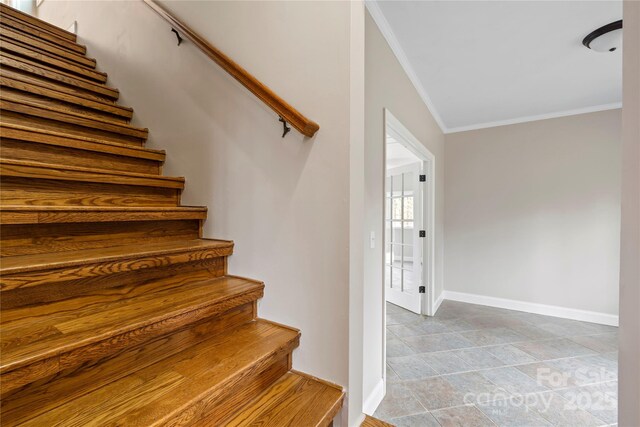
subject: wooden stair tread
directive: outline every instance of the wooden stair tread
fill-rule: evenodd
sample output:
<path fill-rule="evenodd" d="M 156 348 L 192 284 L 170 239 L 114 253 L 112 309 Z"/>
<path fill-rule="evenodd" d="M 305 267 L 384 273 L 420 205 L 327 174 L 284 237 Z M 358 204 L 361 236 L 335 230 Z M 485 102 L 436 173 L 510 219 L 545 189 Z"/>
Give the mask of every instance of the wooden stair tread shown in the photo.
<path fill-rule="evenodd" d="M 24 12 L 15 9 L 1 3 L 0 4 L 0 13 L 2 14 L 35 26 L 43 30 L 68 40 L 75 42 L 77 37 L 72 33 L 47 22 L 34 17 Z"/>
<path fill-rule="evenodd" d="M 184 206 L 172 207 L 148 207 L 74 206 L 45 206 L 1 205 L 0 210 L 0 220 L 2 224 L 41 224 L 87 222 L 146 221 L 198 219 L 203 220 L 207 218 L 207 207 L 188 207 Z"/>
<path fill-rule="evenodd" d="M 2 51 L 0 54 L 0 65 L 11 67 L 33 75 L 53 81 L 59 84 L 74 86 L 106 98 L 114 100 L 119 97 L 119 93 L 118 89 L 110 87 L 105 84 L 94 81 L 75 74 L 69 73 L 59 69 L 7 52 Z"/>
<path fill-rule="evenodd" d="M 394 427 L 393 425 L 373 417 L 367 415 L 361 425 L 361 427 Z"/>
<path fill-rule="evenodd" d="M 127 245 L 88 250 L 80 252 L 64 252 L 6 257 L 2 258 L 0 264 L 0 274 L 4 275 L 53 269 L 105 262 L 112 262 L 156 256 L 162 256 L 205 249 L 218 249 L 224 254 L 230 255 L 233 245 L 233 241 L 206 239 L 196 239 L 194 240 L 163 242 L 143 247 L 136 245 Z"/>
<path fill-rule="evenodd" d="M 18 55 L 23 56 L 34 62 L 44 64 L 51 67 L 63 70 L 74 75 L 80 76 L 91 81 L 101 83 L 105 83 L 108 78 L 108 74 L 74 62 L 70 60 L 30 46 L 0 34 L 0 47 L 3 51 Z"/>
<path fill-rule="evenodd" d="M 2 15 L 3 26 L 12 28 L 18 30 L 22 33 L 30 35 L 57 45 L 80 54 L 86 54 L 86 46 L 82 45 L 67 38 L 64 38 L 39 28 L 31 23 L 19 20 L 5 14 Z"/>
<path fill-rule="evenodd" d="M 250 403 L 241 409 L 238 414 L 224 424 L 228 427 L 239 427 L 250 426 L 273 427 L 289 426 L 304 427 L 317 427 L 329 425 L 341 407 L 344 395 L 343 388 L 292 370 L 284 375 Z"/>
<path fill-rule="evenodd" d="M 3 421 L 11 424 L 13 419 L 23 419 L 25 425 L 93 425 L 99 420 L 99 425 L 129 425 L 150 426 L 163 425 L 178 416 L 184 422 L 201 420 L 210 408 L 223 398 L 228 398 L 228 390 L 234 386 L 240 386 L 252 376 L 256 376 L 261 369 L 279 355 L 285 355 L 298 345 L 299 331 L 259 319 L 211 338 L 119 379 L 72 398 L 66 393 L 46 394 L 47 384 L 43 385 L 41 390 L 35 390 L 31 395 L 40 397 L 39 401 L 22 404 L 22 412 L 7 407 L 3 412 Z M 96 380 L 90 371 L 84 371 L 73 377 L 60 378 L 55 385 L 58 389 L 64 389 L 64 382 L 84 383 Z M 17 407 L 21 402 L 10 402 Z"/>
<path fill-rule="evenodd" d="M 57 121 L 61 121 L 75 125 L 95 128 L 103 131 L 117 133 L 144 139 L 148 136 L 148 129 L 135 127 L 121 121 L 104 117 L 89 116 L 71 109 L 39 102 L 37 99 L 30 99 L 29 95 L 23 94 L 18 96 L 14 93 L 6 91 L 1 91 L 0 96 L 2 109 L 5 109 Z"/>
<path fill-rule="evenodd" d="M 112 171 L 74 166 L 51 164 L 31 161 L 0 159 L 0 176 L 7 177 L 18 177 L 38 179 L 73 181 L 92 182 L 127 185 L 157 187 L 181 189 L 184 187 L 184 177 L 171 177 L 130 172 Z"/>
<path fill-rule="evenodd" d="M 177 319 L 181 324 L 189 314 L 214 305 L 223 305 L 227 300 L 248 294 L 255 300 L 261 295 L 264 285 L 260 282 L 229 276 L 207 280 L 159 281 L 100 290 L 96 292 L 46 304 L 1 310 L 2 322 L 0 341 L 2 352 L 0 371 L 3 373 L 54 357 L 63 358 L 66 353 L 76 352 L 76 358 L 84 357 L 78 349 L 84 349 L 84 353 L 91 353 L 90 349 L 106 342 L 114 342 L 119 339 L 130 339 L 128 335 L 157 334 Z"/>
<path fill-rule="evenodd" d="M 13 72 L 10 70 L 2 69 L 0 72 L 0 84 L 5 87 L 20 91 L 25 92 L 49 99 L 55 102 L 72 104 L 77 108 L 84 108 L 114 115 L 126 120 L 131 120 L 134 111 L 128 107 L 123 107 L 108 101 L 93 99 L 65 91 L 61 86 L 54 89 L 47 87 L 37 80 L 24 75 Z"/>
<path fill-rule="evenodd" d="M 166 155 L 164 150 L 160 150 L 137 146 L 131 144 L 121 143 L 97 139 L 98 138 L 85 137 L 47 129 L 34 128 L 13 123 L 0 122 L 0 137 L 5 138 L 22 139 L 37 143 L 56 145 L 73 148 L 79 148 L 88 150 L 128 156 L 145 158 L 153 160 L 164 161 Z"/>
<path fill-rule="evenodd" d="M 62 59 L 72 61 L 75 63 L 91 68 L 95 68 L 96 64 L 96 60 L 92 58 L 88 58 L 85 54 L 86 52 L 81 53 L 67 48 L 67 47 L 55 44 L 41 38 L 23 32 L 16 29 L 10 28 L 6 25 L 3 25 L 0 29 L 0 34 L 5 37 L 30 47 L 44 53 L 50 54 Z"/>

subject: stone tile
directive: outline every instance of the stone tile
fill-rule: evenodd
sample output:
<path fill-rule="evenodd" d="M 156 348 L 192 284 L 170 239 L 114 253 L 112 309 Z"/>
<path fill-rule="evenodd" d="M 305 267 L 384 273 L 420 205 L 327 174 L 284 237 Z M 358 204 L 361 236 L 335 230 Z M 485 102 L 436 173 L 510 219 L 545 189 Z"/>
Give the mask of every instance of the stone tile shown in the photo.
<path fill-rule="evenodd" d="M 414 381 L 409 381 L 405 382 L 406 386 L 426 409 L 430 411 L 437 409 L 461 405 L 464 404 L 464 393 L 460 392 L 450 383 L 442 377 L 429 378 L 429 379 Z"/>
<path fill-rule="evenodd" d="M 407 386 L 401 383 L 395 383 L 393 384 L 387 384 L 387 392 L 385 397 L 374 413 L 374 417 L 385 420 L 389 420 L 393 418 L 416 414 L 425 412 L 425 409 L 414 396 Z"/>
<path fill-rule="evenodd" d="M 458 332 L 476 330 L 477 328 L 466 320 L 457 318 L 451 319 L 440 319 L 439 322 L 444 325 L 448 328 L 450 332 Z"/>
<path fill-rule="evenodd" d="M 570 357 L 589 354 L 593 354 L 595 352 L 568 339 L 562 338 L 557 339 L 540 341 L 532 341 L 517 343 L 513 344 L 515 347 L 535 357 L 539 360 L 547 360 Z"/>
<path fill-rule="evenodd" d="M 392 325 L 408 323 L 414 322 L 420 318 L 420 316 L 410 312 L 406 311 L 402 313 L 394 313 L 390 314 L 388 313 L 386 317 L 386 321 L 387 325 Z"/>
<path fill-rule="evenodd" d="M 559 389 L 577 386 L 576 379 L 569 373 L 564 371 L 560 368 L 549 365 L 550 362 L 541 362 L 537 363 L 516 366 L 516 368 L 534 380 L 539 384 L 550 389 Z"/>
<path fill-rule="evenodd" d="M 401 340 L 402 339 L 396 338 L 387 338 L 387 357 L 397 357 L 406 356 L 410 355 L 415 354 L 415 351 Z"/>
<path fill-rule="evenodd" d="M 388 325 L 387 329 L 392 332 L 394 336 L 402 338 L 416 336 L 424 335 L 423 331 L 420 329 L 419 324 L 414 322 L 412 323 Z"/>
<path fill-rule="evenodd" d="M 392 303 L 387 302 L 386 305 L 387 314 L 391 314 L 406 313 L 409 311 L 405 309 Z"/>
<path fill-rule="evenodd" d="M 474 406 L 460 406 L 458 407 L 443 409 L 432 412 L 433 415 L 442 427 L 486 427 L 494 425 L 490 419 L 482 412 Z"/>
<path fill-rule="evenodd" d="M 510 344 L 502 345 L 483 348 L 496 357 L 506 365 L 516 365 L 537 362 L 536 358 Z"/>
<path fill-rule="evenodd" d="M 617 363 L 600 356 L 588 356 L 548 361 L 547 364 L 553 368 L 564 373 L 565 375 L 574 380 L 573 383 L 577 385 L 583 385 L 617 380 Z"/>
<path fill-rule="evenodd" d="M 569 338 L 574 342 L 599 353 L 605 353 L 617 351 L 618 347 L 618 334 L 614 332 L 612 333 L 575 337 Z"/>
<path fill-rule="evenodd" d="M 419 355 L 439 374 L 448 374 L 468 371 L 472 371 L 471 367 L 465 363 L 462 359 L 455 355 L 454 351 L 447 351 L 445 352 L 431 353 Z"/>
<path fill-rule="evenodd" d="M 591 335 L 595 334 L 616 332 L 618 328 L 610 326 L 584 322 L 567 319 L 554 318 L 548 322 L 535 325 L 539 328 L 563 337 L 573 337 L 581 335 Z"/>
<path fill-rule="evenodd" d="M 464 338 L 459 333 L 444 333 L 446 334 L 426 335 L 427 336 L 409 337 L 404 340 L 415 352 L 422 353 L 450 350 L 468 347 L 473 347 L 472 343 Z"/>
<path fill-rule="evenodd" d="M 534 325 L 524 323 L 519 325 L 510 325 L 509 328 L 531 340 L 538 340 L 551 339 L 558 338 L 558 335 L 546 330 L 540 328 Z"/>
<path fill-rule="evenodd" d="M 386 367 L 386 379 L 387 383 L 392 383 L 401 381 L 401 380 L 397 373 L 387 364 Z"/>
<path fill-rule="evenodd" d="M 396 427 L 440 427 L 440 425 L 433 416 L 429 413 L 422 413 L 424 414 L 419 414 L 396 418 L 389 420 L 390 423 Z"/>
<path fill-rule="evenodd" d="M 511 397 L 509 392 L 493 383 L 476 371 L 464 373 L 447 375 L 443 377 L 454 387 L 454 389 L 463 395 L 465 404 L 473 404 L 485 402 L 498 399 L 505 399 Z"/>
<path fill-rule="evenodd" d="M 609 386 L 605 384 L 599 384 L 583 386 L 564 390 L 558 392 L 561 396 L 574 406 L 587 411 L 607 424 L 612 424 L 617 422 L 617 400 L 610 392 Z"/>
<path fill-rule="evenodd" d="M 499 400 L 476 405 L 481 411 L 497 425 L 501 427 L 551 427 L 551 424 L 535 412 L 527 408 L 525 399 L 508 399 L 504 400 Z"/>
<path fill-rule="evenodd" d="M 483 348 L 469 348 L 455 351 L 453 353 L 461 359 L 474 370 L 503 366 L 505 364 Z"/>
<path fill-rule="evenodd" d="M 493 383 L 514 395 L 522 395 L 540 392 L 549 390 L 547 388 L 537 383 L 538 382 L 521 371 L 514 367 L 505 367 L 503 368 L 497 368 L 481 371 L 481 375 Z"/>
<path fill-rule="evenodd" d="M 587 411 L 581 409 L 571 403 L 555 392 L 539 393 L 538 398 L 526 406 L 556 427 L 574 427 L 578 426 L 582 427 L 599 426 L 603 425 L 604 422 L 595 417 Z"/>
<path fill-rule="evenodd" d="M 436 371 L 430 367 L 424 359 L 416 355 L 411 356 L 397 357 L 389 357 L 387 361 L 389 365 L 402 380 L 418 379 L 422 379 L 439 375 Z"/>
<path fill-rule="evenodd" d="M 488 329 L 484 329 L 475 331 L 462 332 L 459 334 L 477 346 L 484 346 L 500 344 L 504 344 L 525 341 L 528 339 L 524 336 L 519 334 L 507 328 L 492 328 Z"/>

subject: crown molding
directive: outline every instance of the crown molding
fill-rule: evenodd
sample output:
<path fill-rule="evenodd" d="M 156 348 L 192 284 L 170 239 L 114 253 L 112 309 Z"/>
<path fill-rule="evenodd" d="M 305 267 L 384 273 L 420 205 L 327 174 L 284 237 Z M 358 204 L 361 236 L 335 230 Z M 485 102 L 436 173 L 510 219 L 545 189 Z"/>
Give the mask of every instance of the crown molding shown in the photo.
<path fill-rule="evenodd" d="M 365 4 L 374 21 L 380 30 L 383 36 L 411 82 L 415 88 L 417 92 L 443 133 L 450 133 L 442 120 L 434 105 L 410 64 L 406 55 L 379 6 L 375 0 L 365 0 Z"/>
<path fill-rule="evenodd" d="M 480 123 L 450 128 L 446 126 L 428 94 L 413 69 L 406 55 L 379 6 L 376 0 L 365 0 L 365 4 L 374 21 L 380 30 L 395 56 L 424 103 L 443 133 L 447 134 L 515 124 L 549 119 L 609 110 L 621 108 L 622 104 L 621 102 L 569 110 L 537 115 L 526 116 L 510 119 Z"/>
<path fill-rule="evenodd" d="M 605 104 L 577 109 L 568 110 L 538 115 L 534 115 L 498 121 L 482 123 L 471 125 L 449 128 L 447 134 L 483 129 L 502 126 L 537 121 L 564 117 L 583 114 L 622 108 L 622 102 Z"/>

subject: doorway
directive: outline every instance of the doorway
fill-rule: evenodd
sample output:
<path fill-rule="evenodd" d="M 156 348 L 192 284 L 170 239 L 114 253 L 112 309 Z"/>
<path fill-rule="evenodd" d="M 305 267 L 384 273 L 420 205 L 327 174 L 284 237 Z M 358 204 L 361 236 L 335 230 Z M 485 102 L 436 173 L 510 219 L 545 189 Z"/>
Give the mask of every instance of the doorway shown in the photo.
<path fill-rule="evenodd" d="M 433 287 L 434 281 L 433 261 L 434 253 L 434 157 L 389 110 L 385 109 L 385 157 L 384 214 L 384 276 L 385 302 L 389 302 L 418 314 L 433 315 L 434 297 Z"/>

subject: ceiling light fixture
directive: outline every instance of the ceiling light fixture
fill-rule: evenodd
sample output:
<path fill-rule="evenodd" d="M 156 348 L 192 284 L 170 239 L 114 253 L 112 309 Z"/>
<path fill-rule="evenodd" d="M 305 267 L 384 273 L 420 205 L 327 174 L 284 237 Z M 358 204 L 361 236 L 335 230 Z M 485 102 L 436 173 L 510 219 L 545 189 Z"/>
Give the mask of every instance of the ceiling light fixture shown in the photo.
<path fill-rule="evenodd" d="M 618 49 L 622 46 L 622 32 L 623 22 L 621 19 L 594 30 L 583 39 L 582 44 L 589 49 L 599 52 L 612 52 Z"/>

